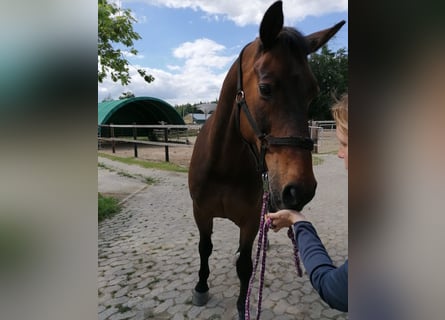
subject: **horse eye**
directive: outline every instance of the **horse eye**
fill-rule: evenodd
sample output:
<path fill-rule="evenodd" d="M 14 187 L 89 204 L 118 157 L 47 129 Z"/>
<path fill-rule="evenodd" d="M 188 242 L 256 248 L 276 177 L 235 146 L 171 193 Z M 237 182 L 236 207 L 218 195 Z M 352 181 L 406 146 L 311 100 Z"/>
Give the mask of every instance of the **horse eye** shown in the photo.
<path fill-rule="evenodd" d="M 260 84 L 259 87 L 260 94 L 264 97 L 270 97 L 272 94 L 272 90 L 271 85 L 267 84 Z"/>

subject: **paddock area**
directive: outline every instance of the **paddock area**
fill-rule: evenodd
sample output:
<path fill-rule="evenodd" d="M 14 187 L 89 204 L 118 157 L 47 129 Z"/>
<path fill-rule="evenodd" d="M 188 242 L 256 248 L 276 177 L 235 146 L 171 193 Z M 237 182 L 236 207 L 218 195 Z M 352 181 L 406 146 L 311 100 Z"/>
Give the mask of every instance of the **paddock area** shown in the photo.
<path fill-rule="evenodd" d="M 125 191 L 126 185 L 133 185 L 137 192 L 126 198 L 122 212 L 99 224 L 98 255 L 98 319 L 237 319 L 236 299 L 238 295 L 239 283 L 233 260 L 238 244 L 239 229 L 230 221 L 222 219 L 214 219 L 213 252 L 210 258 L 210 275 L 209 282 L 211 299 L 205 307 L 192 306 L 192 291 L 198 278 L 199 261 L 198 246 L 198 230 L 193 219 L 192 202 L 189 195 L 186 173 L 176 173 L 143 168 L 133 165 L 129 165 L 99 157 L 99 192 L 113 189 L 113 182 L 117 190 Z M 306 274 L 298 278 L 293 261 L 291 243 L 284 230 L 277 233 L 269 232 L 270 246 L 267 256 L 265 282 L 263 294 L 262 319 L 348 319 L 347 314 L 330 309 L 313 289 Z M 341 160 L 336 157 L 335 130 L 330 132 L 332 146 L 317 155 L 324 161 L 313 168 L 318 184 L 316 195 L 303 211 L 313 223 L 333 260 L 337 264 L 343 263 L 348 253 L 348 229 L 347 216 L 348 210 L 347 173 Z M 170 151 L 170 161 L 187 167 L 190 158 L 184 152 L 191 152 L 191 148 L 173 147 Z M 163 161 L 163 147 L 144 147 L 140 147 L 139 158 Z M 132 157 L 132 145 L 116 147 L 116 155 Z M 256 314 L 257 280 L 252 295 L 252 315 Z M 156 182 L 144 188 L 140 187 L 146 177 Z M 111 150 L 103 149 L 99 151 L 111 154 Z M 106 184 L 100 182 L 107 176 Z M 124 171 L 128 175 L 118 175 Z"/>
<path fill-rule="evenodd" d="M 193 144 L 196 139 L 196 136 L 191 136 L 187 138 L 191 145 L 169 147 L 169 161 L 176 164 L 186 167 L 189 166 L 191 156 L 193 148 L 192 149 Z M 335 129 L 329 128 L 324 128 L 319 131 L 318 140 L 318 154 L 335 153 L 338 149 L 339 145 L 336 136 Z M 165 147 L 161 146 L 140 144 L 137 148 L 138 152 L 138 158 L 150 161 L 165 161 Z M 104 153 L 121 157 L 134 157 L 134 147 L 133 143 L 117 143 L 115 147 L 115 153 L 113 153 L 111 143 L 101 142 L 98 151 Z"/>

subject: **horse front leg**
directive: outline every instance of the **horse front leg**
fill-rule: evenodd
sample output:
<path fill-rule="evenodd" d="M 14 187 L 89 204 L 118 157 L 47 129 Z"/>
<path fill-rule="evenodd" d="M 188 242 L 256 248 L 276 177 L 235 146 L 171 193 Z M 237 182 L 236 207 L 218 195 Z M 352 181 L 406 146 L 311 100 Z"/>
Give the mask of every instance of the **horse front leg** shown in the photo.
<path fill-rule="evenodd" d="M 199 245 L 200 262 L 199 279 L 198 283 L 197 283 L 193 292 L 192 303 L 197 306 L 202 306 L 206 304 L 210 298 L 209 293 L 209 289 L 207 281 L 210 273 L 209 266 L 209 258 L 212 252 L 213 246 L 211 239 L 211 237 L 213 226 L 213 218 L 207 216 L 204 220 L 202 219 L 198 219 L 195 215 L 195 220 L 197 224 L 199 231 L 200 236 Z"/>
<path fill-rule="evenodd" d="M 251 258 L 253 244 L 258 228 L 253 227 L 255 226 L 249 225 L 251 226 L 241 227 L 240 230 L 240 236 L 239 257 L 236 263 L 236 267 L 238 276 L 240 280 L 240 291 L 239 296 L 237 301 L 237 305 L 239 320 L 245 320 L 245 302 L 250 279 L 252 272 L 253 268 L 252 257 Z"/>

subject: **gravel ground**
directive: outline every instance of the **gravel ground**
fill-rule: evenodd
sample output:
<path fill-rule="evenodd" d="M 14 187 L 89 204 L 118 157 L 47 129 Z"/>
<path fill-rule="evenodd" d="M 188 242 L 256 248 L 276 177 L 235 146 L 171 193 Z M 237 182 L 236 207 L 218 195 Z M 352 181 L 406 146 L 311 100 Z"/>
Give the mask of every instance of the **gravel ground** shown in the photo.
<path fill-rule="evenodd" d="M 209 279 L 211 299 L 204 308 L 191 305 L 191 292 L 198 278 L 199 261 L 198 246 L 198 231 L 193 219 L 192 205 L 187 186 L 187 174 L 158 171 L 125 164 L 98 157 L 102 166 L 99 170 L 98 179 L 99 192 L 119 194 L 125 199 L 123 212 L 99 224 L 98 273 L 98 315 L 100 319 L 235 319 L 239 284 L 233 260 L 237 246 L 239 230 L 231 221 L 215 218 L 213 240 L 214 249 L 210 259 L 211 273 Z M 267 258 L 262 319 L 348 319 L 347 314 L 331 310 L 318 296 L 311 286 L 306 273 L 298 279 L 293 263 L 291 243 L 285 231 L 269 233 L 270 247 Z M 303 211 L 314 224 L 322 240 L 335 263 L 343 263 L 348 254 L 347 203 L 347 175 L 342 162 L 333 154 L 319 156 L 325 161 L 314 168 L 318 184 L 316 196 Z M 253 316 L 255 312 L 257 290 L 255 286 L 252 297 Z M 145 177 L 157 180 L 155 184 L 146 186 Z"/>

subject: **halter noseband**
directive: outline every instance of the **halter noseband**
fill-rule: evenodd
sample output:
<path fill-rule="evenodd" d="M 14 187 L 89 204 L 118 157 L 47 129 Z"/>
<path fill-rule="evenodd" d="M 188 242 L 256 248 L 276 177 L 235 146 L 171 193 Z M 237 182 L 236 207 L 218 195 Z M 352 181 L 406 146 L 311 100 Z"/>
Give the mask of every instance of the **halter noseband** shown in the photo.
<path fill-rule="evenodd" d="M 269 146 L 273 145 L 298 147 L 312 152 L 314 143 L 313 140 L 307 137 L 296 137 L 292 136 L 284 137 L 275 137 L 269 134 L 260 131 L 255 120 L 254 119 L 249 110 L 246 102 L 242 84 L 242 56 L 245 49 L 249 44 L 247 44 L 241 51 L 238 60 L 238 66 L 237 89 L 236 101 L 238 106 L 238 114 L 243 110 L 251 127 L 253 130 L 257 138 L 261 143 L 261 152 L 259 156 L 256 147 L 249 144 L 254 154 L 258 164 L 259 169 L 263 173 L 267 172 L 265 157 L 266 152 Z M 239 122 L 241 117 L 238 115 L 238 128 L 240 128 Z"/>

